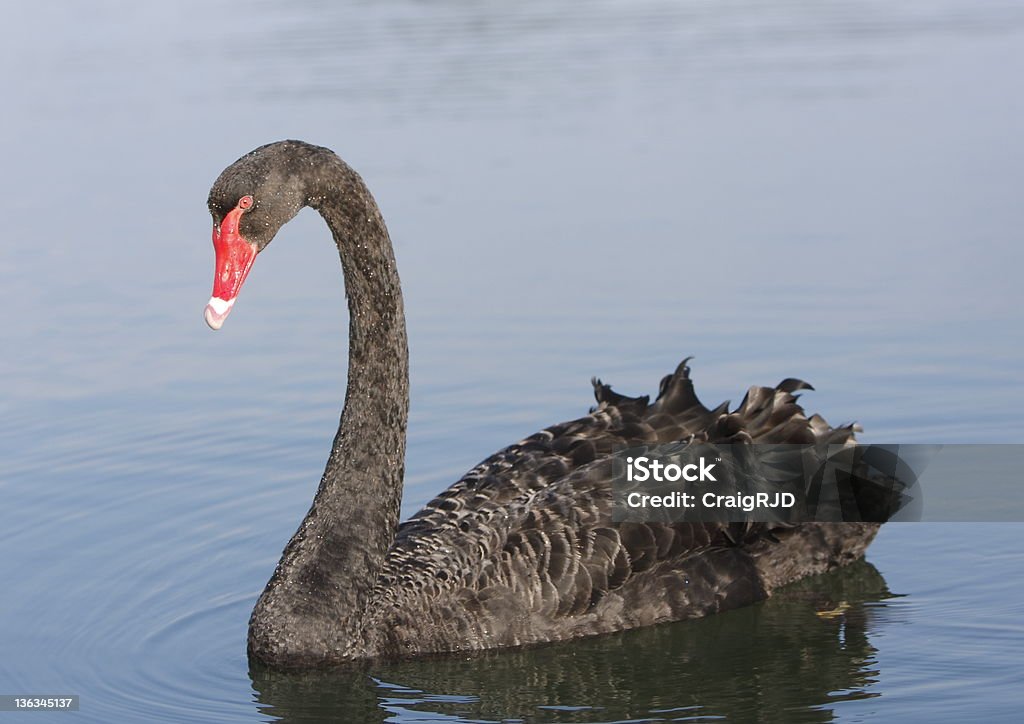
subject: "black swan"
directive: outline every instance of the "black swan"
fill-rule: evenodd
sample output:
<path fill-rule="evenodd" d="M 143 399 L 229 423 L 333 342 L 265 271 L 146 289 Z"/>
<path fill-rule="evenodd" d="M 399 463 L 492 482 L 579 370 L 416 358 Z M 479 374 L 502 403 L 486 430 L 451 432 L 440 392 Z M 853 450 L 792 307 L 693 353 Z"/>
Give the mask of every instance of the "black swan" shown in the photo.
<path fill-rule="evenodd" d="M 875 523 L 806 523 L 790 527 L 704 523 L 612 523 L 610 454 L 627 446 L 689 439 L 842 444 L 853 440 L 854 427 L 830 428 L 820 416 L 806 417 L 794 393 L 810 386 L 789 378 L 774 388 L 752 387 L 737 410 L 704 408 L 695 395 L 686 361 L 662 380 L 656 401 L 622 396 L 595 379 L 596 408 L 579 419 L 549 427 L 488 457 L 406 522 L 399 525 L 408 412 L 408 359 L 402 296 L 392 245 L 379 209 L 359 175 L 329 149 L 297 141 L 282 141 L 258 148 L 226 168 L 214 184 L 207 201 L 214 220 L 215 280 L 204 318 L 213 329 L 220 329 L 258 252 L 306 205 L 322 214 L 337 244 L 343 270 L 350 318 L 348 383 L 340 425 L 315 500 L 254 608 L 249 624 L 248 651 L 254 659 L 278 667 L 304 667 L 370 659 L 470 651 L 554 641 L 703 616 L 765 599 L 780 585 L 859 560 L 879 528 Z"/>

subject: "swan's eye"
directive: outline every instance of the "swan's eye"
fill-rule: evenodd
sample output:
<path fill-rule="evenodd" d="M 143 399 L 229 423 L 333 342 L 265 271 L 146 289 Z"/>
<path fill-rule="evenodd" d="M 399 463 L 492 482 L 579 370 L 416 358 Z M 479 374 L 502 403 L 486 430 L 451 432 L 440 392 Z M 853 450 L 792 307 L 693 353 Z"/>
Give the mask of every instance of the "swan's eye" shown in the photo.
<path fill-rule="evenodd" d="M 254 201 L 252 196 L 247 195 L 240 198 L 238 202 L 237 207 L 242 210 L 248 209 L 253 206 Z"/>

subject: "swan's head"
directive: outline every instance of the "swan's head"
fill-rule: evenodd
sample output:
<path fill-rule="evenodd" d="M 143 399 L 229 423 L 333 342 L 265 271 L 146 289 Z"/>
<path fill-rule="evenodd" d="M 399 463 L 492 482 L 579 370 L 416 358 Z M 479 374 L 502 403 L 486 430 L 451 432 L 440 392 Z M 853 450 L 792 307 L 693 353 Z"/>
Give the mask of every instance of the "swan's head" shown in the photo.
<path fill-rule="evenodd" d="M 208 206 L 213 218 L 213 244 L 215 252 L 215 272 L 212 294 L 204 314 L 207 324 L 214 330 L 220 329 L 229 313 L 257 255 L 270 243 L 280 228 L 307 204 L 304 177 L 309 171 L 309 155 L 315 147 L 298 141 L 283 141 L 258 148 L 240 159 L 223 171 L 212 187 L 208 199 Z"/>

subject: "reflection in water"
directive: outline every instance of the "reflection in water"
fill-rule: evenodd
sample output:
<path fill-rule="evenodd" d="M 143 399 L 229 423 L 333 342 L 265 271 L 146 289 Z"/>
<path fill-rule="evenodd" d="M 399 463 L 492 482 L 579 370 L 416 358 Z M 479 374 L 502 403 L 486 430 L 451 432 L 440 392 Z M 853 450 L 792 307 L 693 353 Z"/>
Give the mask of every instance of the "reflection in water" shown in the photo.
<path fill-rule="evenodd" d="M 580 722 L 629 720 L 658 721 L 686 718 L 725 717 L 741 721 L 831 721 L 833 703 L 882 695 L 869 689 L 879 675 L 870 636 L 886 619 L 887 608 L 882 602 L 894 597 L 873 565 L 861 562 L 846 569 L 788 586 L 767 603 L 704 619 L 572 642 L 457 659 L 445 658 L 370 666 L 364 671 L 336 671 L 285 674 L 254 667 L 250 673 L 265 714 L 293 721 L 333 718 L 344 721 L 384 721 L 389 715 L 412 721 L 431 720 L 428 712 L 445 721 L 499 721 L 518 718 L 530 721 Z"/>

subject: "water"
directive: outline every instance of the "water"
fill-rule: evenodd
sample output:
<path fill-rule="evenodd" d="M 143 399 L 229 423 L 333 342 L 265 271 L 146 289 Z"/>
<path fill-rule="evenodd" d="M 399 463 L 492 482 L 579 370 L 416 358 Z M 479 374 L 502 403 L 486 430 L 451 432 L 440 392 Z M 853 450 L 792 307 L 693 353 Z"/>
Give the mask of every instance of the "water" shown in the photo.
<path fill-rule="evenodd" d="M 0 398 L 0 579 L 0 693 L 80 694 L 79 714 L 34 714 L 31 721 L 267 721 L 274 720 L 555 722 L 705 720 L 1014 720 L 1023 664 L 1024 564 L 1017 524 L 903 524 L 887 526 L 858 569 L 804 583 L 763 605 L 701 621 L 527 651 L 297 676 L 250 669 L 243 650 L 248 612 L 315 491 L 343 397 L 346 319 L 336 258 L 318 217 L 305 211 L 260 259 L 224 331 L 213 335 L 200 319 L 213 273 L 205 192 L 222 167 L 260 143 L 291 136 L 331 146 L 363 173 L 382 206 L 396 244 L 410 324 L 413 394 L 405 514 L 496 448 L 586 409 L 594 373 L 628 394 L 645 393 L 687 353 L 704 401 L 738 400 L 747 386 L 799 375 L 819 387 L 804 400 L 835 423 L 857 419 L 871 442 L 1017 443 L 1024 437 L 1020 292 L 1024 108 L 1016 71 L 1024 62 L 1024 4 L 991 0 L 888 3 L 548 2 L 518 3 L 102 3 L 9 9 L 3 31 L 3 129 Z"/>

